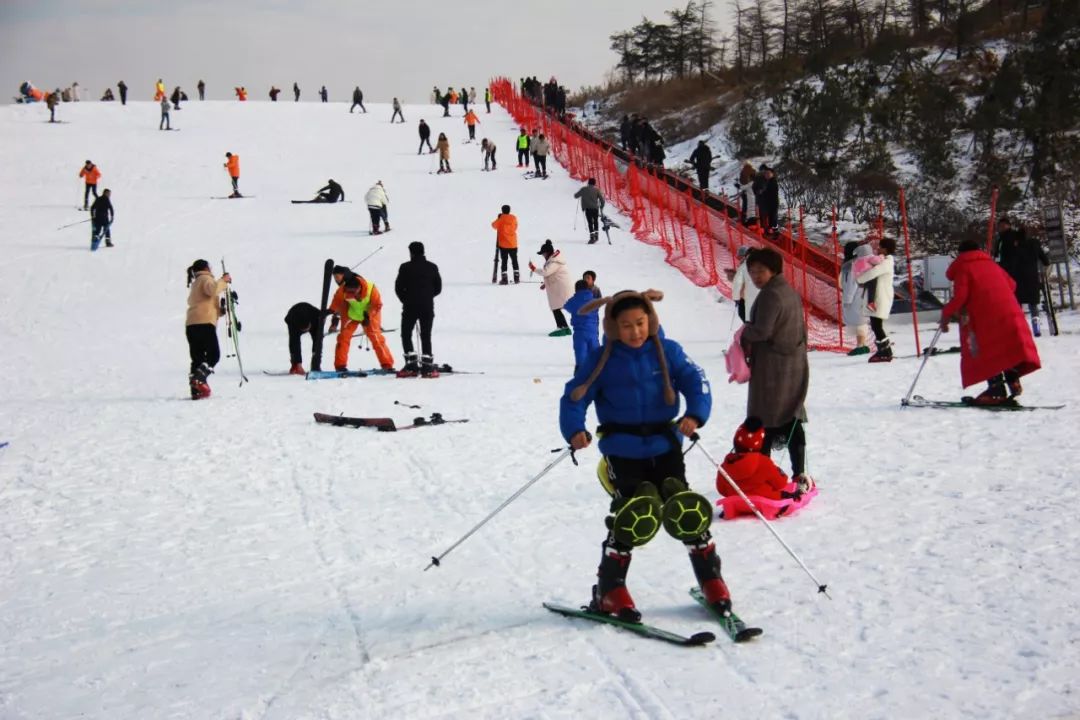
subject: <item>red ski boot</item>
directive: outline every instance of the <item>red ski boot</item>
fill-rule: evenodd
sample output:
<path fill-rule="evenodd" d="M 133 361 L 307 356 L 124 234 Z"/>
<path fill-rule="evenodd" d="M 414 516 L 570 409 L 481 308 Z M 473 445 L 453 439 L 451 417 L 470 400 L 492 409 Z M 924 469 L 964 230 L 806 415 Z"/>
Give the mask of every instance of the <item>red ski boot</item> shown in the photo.
<path fill-rule="evenodd" d="M 295 363 L 291 365 L 289 372 L 290 375 L 307 375 L 303 367 L 300 363 Z"/>
<path fill-rule="evenodd" d="M 727 614 L 731 609 L 731 600 L 730 593 L 721 575 L 721 564 L 710 536 L 707 532 L 702 539 L 692 544 L 687 543 L 692 566 L 702 592 L 707 602 L 711 608 L 721 614 Z"/>
<path fill-rule="evenodd" d="M 598 582 L 592 589 L 592 601 L 589 607 L 590 611 L 610 614 L 626 622 L 640 622 L 641 614 L 635 607 L 633 600 L 624 583 L 631 559 L 630 550 L 620 550 L 609 541 L 603 544 L 603 554 L 598 570 Z"/>

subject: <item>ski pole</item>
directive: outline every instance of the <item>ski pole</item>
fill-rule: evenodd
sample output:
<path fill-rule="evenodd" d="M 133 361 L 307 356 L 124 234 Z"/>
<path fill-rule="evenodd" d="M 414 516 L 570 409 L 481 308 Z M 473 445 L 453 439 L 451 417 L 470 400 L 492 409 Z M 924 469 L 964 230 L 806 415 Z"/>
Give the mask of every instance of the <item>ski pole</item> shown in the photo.
<path fill-rule="evenodd" d="M 573 230 L 576 231 L 578 214 L 577 205 L 577 203 L 575 203 L 574 219 L 573 226 Z"/>
<path fill-rule="evenodd" d="M 539 473 L 522 486 L 495 509 L 437 557 L 433 556 L 429 565 L 424 568 L 424 572 L 434 566 L 439 567 L 442 559 L 456 548 L 526 491 L 530 487 L 543 477 L 562 461 L 568 457 L 572 458 L 575 451 L 568 446 L 550 463 Z M 577 464 L 576 457 L 573 462 Z"/>
<path fill-rule="evenodd" d="M 362 264 L 372 257 L 375 254 L 383 249 L 382 244 L 378 248 L 370 253 L 357 263 L 349 268 L 351 269 L 355 268 Z"/>
<path fill-rule="evenodd" d="M 82 223 L 89 222 L 92 218 L 86 218 L 86 219 L 68 224 L 60 226 L 55 230 L 60 230 L 68 228 Z"/>
<path fill-rule="evenodd" d="M 902 407 L 908 406 L 915 388 L 920 376 L 940 337 L 942 333 L 940 325 L 936 331 L 934 336 L 930 344 L 924 351 L 922 361 L 914 379 L 905 398 L 901 402 Z"/>
<path fill-rule="evenodd" d="M 782 538 L 775 529 L 754 504 L 701 443 L 696 444 L 715 467 L 724 479 L 737 493 L 740 497 L 761 521 L 788 553 L 814 582 L 817 586 L 819 592 L 831 600 L 831 596 L 827 592 L 827 585 L 820 582 L 801 559 Z M 693 440 L 698 440 L 697 432 L 689 437 Z"/>

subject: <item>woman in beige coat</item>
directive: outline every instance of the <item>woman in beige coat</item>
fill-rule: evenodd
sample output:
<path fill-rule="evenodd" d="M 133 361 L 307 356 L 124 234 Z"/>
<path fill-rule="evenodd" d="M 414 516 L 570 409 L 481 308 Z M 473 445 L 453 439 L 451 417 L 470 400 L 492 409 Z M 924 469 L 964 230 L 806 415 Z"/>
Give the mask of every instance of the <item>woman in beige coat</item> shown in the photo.
<path fill-rule="evenodd" d="M 219 280 L 213 277 L 209 264 L 206 260 L 198 259 L 187 270 L 189 293 L 186 320 L 186 333 L 191 361 L 189 380 L 193 400 L 210 396 L 210 389 L 206 382 L 220 358 L 220 351 L 216 330 L 218 320 L 222 313 L 218 298 L 232 280 L 227 272 Z"/>
<path fill-rule="evenodd" d="M 449 162 L 450 154 L 450 145 L 445 133 L 440 133 L 436 145 L 436 149 L 439 155 L 439 168 L 438 173 L 448 173 L 452 172 Z"/>

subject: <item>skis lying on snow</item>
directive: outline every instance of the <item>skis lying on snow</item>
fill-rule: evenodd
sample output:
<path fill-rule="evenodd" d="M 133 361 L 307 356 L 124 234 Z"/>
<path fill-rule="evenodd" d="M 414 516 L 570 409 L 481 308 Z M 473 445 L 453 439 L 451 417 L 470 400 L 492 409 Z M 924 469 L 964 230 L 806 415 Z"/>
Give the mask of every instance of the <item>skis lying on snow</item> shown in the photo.
<path fill-rule="evenodd" d="M 367 377 L 367 373 L 363 371 L 309 371 L 305 376 L 307 380 L 331 379 L 346 378 L 360 378 Z"/>
<path fill-rule="evenodd" d="M 396 370 L 379 368 L 373 368 L 368 370 L 352 371 L 311 371 L 306 374 L 306 379 L 311 380 L 353 378 L 362 378 L 373 375 L 396 376 Z M 457 370 L 446 364 L 435 366 L 440 374 L 484 374 L 483 371 L 465 371 Z"/>
<path fill-rule="evenodd" d="M 585 608 L 577 609 L 544 601 L 543 606 L 550 611 L 568 617 L 586 619 L 615 626 L 635 633 L 644 637 L 660 640 L 677 645 L 687 647 L 703 646 L 715 640 L 715 635 L 710 632 L 700 632 L 688 637 L 647 624 L 628 622 L 608 614 L 592 612 Z"/>
<path fill-rule="evenodd" d="M 211 199 L 251 199 L 257 196 L 251 195 L 241 195 L 239 196 L 212 196 Z"/>
<path fill-rule="evenodd" d="M 729 612 L 725 615 L 719 613 L 709 606 L 699 587 L 690 588 L 690 595 L 700 604 L 718 621 L 725 632 L 734 642 L 739 643 L 746 642 L 762 634 L 763 629 L 755 627 L 749 627 L 733 612 Z"/>
<path fill-rule="evenodd" d="M 428 418 L 419 417 L 415 418 L 412 424 L 404 426 L 397 426 L 392 418 L 360 418 L 341 416 L 336 416 L 320 413 L 314 413 L 314 417 L 317 423 L 358 428 L 363 427 L 373 427 L 382 432 L 392 432 L 408 430 L 424 427 L 437 425 L 467 423 L 468 419 L 459 419 L 445 420 L 440 413 L 434 413 Z"/>
<path fill-rule="evenodd" d="M 972 408 L 993 411 L 1023 411 L 1046 410 L 1058 410 L 1064 408 L 1065 404 L 1036 406 L 1030 405 L 1021 405 L 1014 399 L 1010 399 L 1001 404 L 993 405 L 982 405 L 974 403 L 974 398 L 969 396 L 962 397 L 960 401 L 928 400 L 921 396 L 915 394 L 908 403 L 902 405 L 909 407 L 944 408 Z"/>

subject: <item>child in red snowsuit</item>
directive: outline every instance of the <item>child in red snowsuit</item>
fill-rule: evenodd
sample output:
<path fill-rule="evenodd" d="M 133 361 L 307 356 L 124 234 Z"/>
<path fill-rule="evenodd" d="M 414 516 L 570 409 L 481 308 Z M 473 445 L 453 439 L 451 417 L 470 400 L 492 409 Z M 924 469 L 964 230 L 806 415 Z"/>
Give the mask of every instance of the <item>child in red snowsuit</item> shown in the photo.
<path fill-rule="evenodd" d="M 796 483 L 792 482 L 775 464 L 769 455 L 760 453 L 766 432 L 760 419 L 751 416 L 736 431 L 733 451 L 726 456 L 721 467 L 766 518 L 773 519 L 792 512 L 806 504 L 817 492 L 816 488 L 807 493 L 801 493 Z M 716 482 L 718 491 L 722 497 L 716 502 L 720 507 L 720 516 L 727 519 L 754 512 L 718 471 Z"/>

